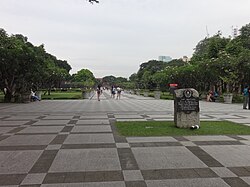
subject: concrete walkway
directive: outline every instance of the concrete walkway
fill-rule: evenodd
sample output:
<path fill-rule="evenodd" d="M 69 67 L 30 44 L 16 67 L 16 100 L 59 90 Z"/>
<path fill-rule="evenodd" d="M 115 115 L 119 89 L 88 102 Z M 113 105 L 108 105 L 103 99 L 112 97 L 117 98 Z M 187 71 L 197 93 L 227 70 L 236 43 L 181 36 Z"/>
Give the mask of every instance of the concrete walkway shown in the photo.
<path fill-rule="evenodd" d="M 55 101 L 44 101 L 25 104 L 0 104 L 0 186 L 30 186 L 55 187 L 59 186 L 68 187 L 154 187 L 178 186 L 191 187 L 225 187 L 229 186 L 236 187 L 250 186 L 250 136 L 193 136 L 173 137 L 169 136 L 163 137 L 123 137 L 118 134 L 114 125 L 115 121 L 164 121 L 173 120 L 173 101 L 157 100 L 135 95 L 123 94 L 121 100 L 111 99 L 109 92 L 104 92 L 101 97 L 101 101 L 97 101 L 96 96 L 89 100 Z M 250 110 L 242 110 L 242 105 L 236 104 L 228 104 L 200 102 L 201 120 L 228 120 L 250 126 Z"/>

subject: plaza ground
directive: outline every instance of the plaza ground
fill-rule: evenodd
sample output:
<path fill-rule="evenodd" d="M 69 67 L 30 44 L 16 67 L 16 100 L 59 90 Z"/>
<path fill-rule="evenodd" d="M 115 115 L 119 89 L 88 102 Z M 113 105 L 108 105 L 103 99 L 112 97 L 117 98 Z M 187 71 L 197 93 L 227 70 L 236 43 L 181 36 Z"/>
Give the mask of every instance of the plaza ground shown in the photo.
<path fill-rule="evenodd" d="M 80 187 L 147 187 L 184 186 L 196 187 L 207 186 L 220 187 L 229 186 L 236 187 L 250 186 L 250 135 L 182 136 L 138 137 L 126 137 L 119 135 L 114 124 L 118 121 L 173 121 L 173 101 L 167 100 L 156 100 L 152 98 L 127 94 L 123 94 L 121 100 L 111 99 L 109 92 L 104 92 L 101 96 L 101 102 L 97 101 L 95 96 L 90 100 L 41 101 L 24 104 L 8 104 L 0 103 L 0 186 L 30 186 L 55 187 L 59 186 Z M 206 121 L 226 120 L 250 126 L 250 110 L 243 110 L 241 104 L 231 104 L 200 102 L 200 119 Z"/>

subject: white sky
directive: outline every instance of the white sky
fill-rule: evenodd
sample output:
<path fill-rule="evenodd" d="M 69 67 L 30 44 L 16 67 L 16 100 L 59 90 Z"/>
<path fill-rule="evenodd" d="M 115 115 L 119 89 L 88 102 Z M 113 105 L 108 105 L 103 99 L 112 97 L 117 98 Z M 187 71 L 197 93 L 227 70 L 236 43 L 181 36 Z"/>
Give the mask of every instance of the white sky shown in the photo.
<path fill-rule="evenodd" d="M 31 42 L 36 45 L 45 44 L 46 51 L 56 56 L 60 59 L 68 61 L 72 68 L 71 73 L 74 73 L 83 68 L 86 68 L 93 72 L 96 77 L 101 77 L 109 75 L 128 77 L 133 73 L 138 71 L 140 64 L 152 59 L 157 59 L 161 55 L 171 56 L 173 58 L 179 58 L 185 55 L 190 57 L 196 44 L 206 36 L 206 25 L 210 35 L 215 34 L 220 29 L 225 37 L 232 34 L 232 26 L 237 26 L 239 28 L 250 22 L 250 0 L 100 0 L 100 3 L 92 5 L 85 0 L 0 0 L 0 28 L 4 29 L 10 34 L 22 34 L 28 37 Z"/>

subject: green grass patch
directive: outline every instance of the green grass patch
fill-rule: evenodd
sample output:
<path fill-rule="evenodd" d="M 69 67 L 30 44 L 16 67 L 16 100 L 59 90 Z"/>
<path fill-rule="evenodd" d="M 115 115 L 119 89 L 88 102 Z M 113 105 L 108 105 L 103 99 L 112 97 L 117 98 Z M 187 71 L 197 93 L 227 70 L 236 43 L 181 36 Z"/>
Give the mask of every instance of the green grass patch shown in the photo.
<path fill-rule="evenodd" d="M 51 94 L 49 95 L 43 95 L 42 93 L 42 100 L 56 100 L 71 99 L 81 99 L 82 97 L 82 93 L 80 92 L 51 92 Z"/>
<path fill-rule="evenodd" d="M 170 136 L 203 135 L 249 135 L 250 133 L 250 127 L 244 125 L 238 124 L 232 122 L 224 121 L 202 121 L 201 123 L 201 127 L 202 128 L 193 130 L 191 129 L 183 129 L 175 127 L 174 122 L 164 121 L 148 121 L 144 122 L 139 121 L 141 122 L 116 122 L 116 126 L 118 130 L 119 133 L 124 136 Z"/>

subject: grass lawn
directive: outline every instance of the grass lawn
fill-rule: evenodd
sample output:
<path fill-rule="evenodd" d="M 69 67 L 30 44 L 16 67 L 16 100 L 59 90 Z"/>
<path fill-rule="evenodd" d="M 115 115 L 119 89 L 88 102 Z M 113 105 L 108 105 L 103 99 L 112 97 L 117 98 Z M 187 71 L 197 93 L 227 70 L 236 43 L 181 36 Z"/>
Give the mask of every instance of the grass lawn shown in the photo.
<path fill-rule="evenodd" d="M 201 127 L 202 128 L 193 130 L 189 129 L 182 129 L 175 127 L 174 122 L 160 121 L 147 121 L 143 122 L 139 121 L 141 122 L 116 122 L 116 126 L 118 130 L 119 133 L 124 136 L 170 136 L 203 135 L 250 135 L 250 127 L 243 125 L 237 124 L 232 122 L 224 121 L 202 121 L 201 123 Z"/>
<path fill-rule="evenodd" d="M 82 93 L 80 92 L 51 92 L 51 94 L 49 95 L 43 95 L 42 93 L 42 100 L 55 99 L 80 99 L 82 98 Z"/>

